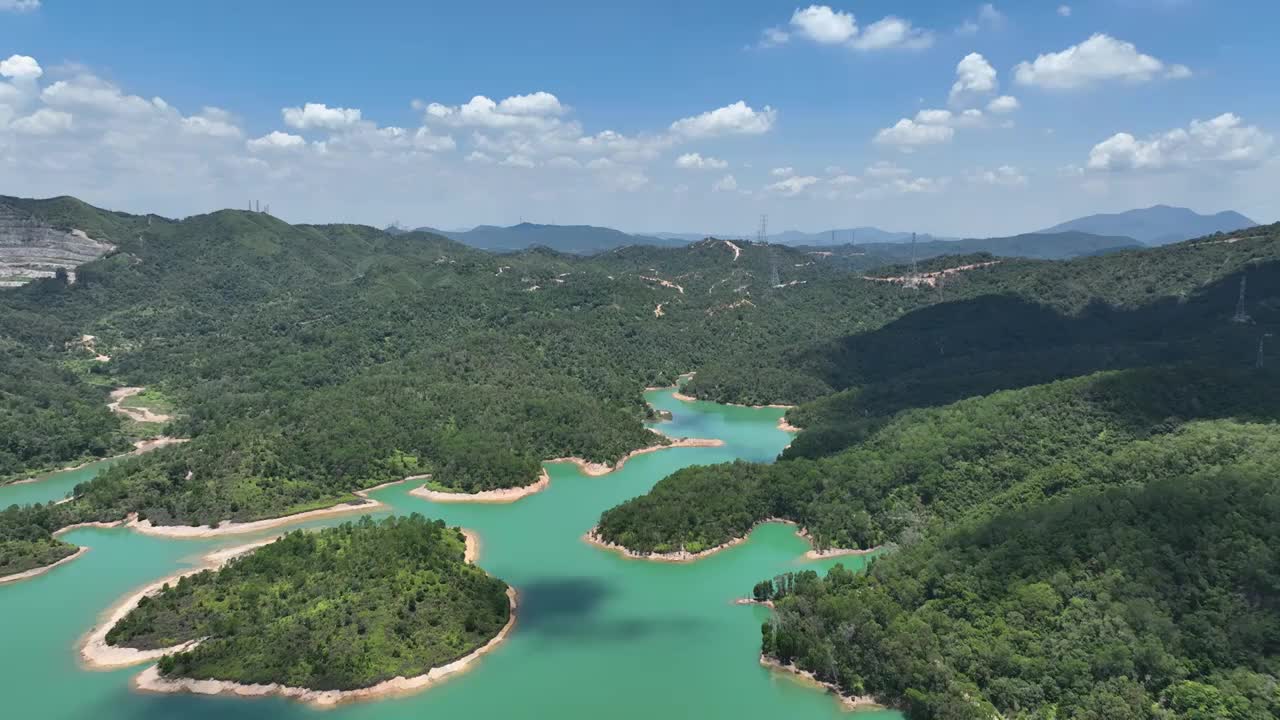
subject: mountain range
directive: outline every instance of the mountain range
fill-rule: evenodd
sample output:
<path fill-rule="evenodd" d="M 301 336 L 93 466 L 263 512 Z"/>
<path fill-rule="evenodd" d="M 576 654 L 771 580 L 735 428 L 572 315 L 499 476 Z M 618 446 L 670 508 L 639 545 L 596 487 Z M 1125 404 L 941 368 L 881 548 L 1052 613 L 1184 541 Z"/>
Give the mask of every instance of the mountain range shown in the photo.
<path fill-rule="evenodd" d="M 1186 208 L 1157 205 L 1152 207 L 1111 214 L 1097 214 L 1068 221 L 1040 231 L 1046 233 L 1072 231 L 1130 237 L 1146 245 L 1157 246 L 1212 234 L 1216 232 L 1229 232 L 1257 225 L 1253 220 L 1235 211 L 1225 211 L 1210 215 L 1202 215 Z"/>
<path fill-rule="evenodd" d="M 1229 232 L 1256 225 L 1253 220 L 1232 210 L 1205 216 L 1186 208 L 1159 205 L 1115 214 L 1097 214 L 1070 220 L 1040 231 L 999 238 L 958 238 L 921 233 L 915 236 L 921 256 L 977 252 L 1051 259 L 1062 259 L 1128 247 L 1161 245 L 1220 232 Z M 438 234 L 476 248 L 496 252 L 513 252 L 537 246 L 574 254 L 593 254 L 629 245 L 668 247 L 685 245 L 709 237 L 739 239 L 740 233 L 704 233 L 670 232 L 635 234 L 601 226 L 536 224 L 527 222 L 507 227 L 481 225 L 469 230 L 441 230 L 423 226 L 415 230 Z M 823 248 L 855 244 L 860 247 L 910 243 L 913 233 L 866 226 L 811 232 L 790 230 L 768 235 L 768 242 L 784 245 Z M 895 258 L 903 253 L 890 251 Z"/>

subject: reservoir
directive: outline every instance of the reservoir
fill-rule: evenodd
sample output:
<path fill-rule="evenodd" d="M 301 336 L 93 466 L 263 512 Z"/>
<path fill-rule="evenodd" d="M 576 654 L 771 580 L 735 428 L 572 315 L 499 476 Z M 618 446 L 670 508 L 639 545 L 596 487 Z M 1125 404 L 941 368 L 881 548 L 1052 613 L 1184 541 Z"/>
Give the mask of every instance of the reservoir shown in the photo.
<path fill-rule="evenodd" d="M 822 571 L 838 562 L 857 569 L 865 560 L 858 556 L 809 562 L 802 557 L 809 545 L 785 525 L 760 526 L 747 542 L 693 563 L 675 564 L 628 559 L 581 540 L 606 509 L 649 490 L 657 481 L 682 467 L 735 460 L 772 461 L 791 437 L 776 427 L 783 411 L 680 402 L 668 389 L 645 393 L 653 406 L 673 412 L 674 420 L 654 426 L 673 436 L 723 439 L 724 446 L 675 448 L 636 456 L 608 475 L 588 478 L 572 464 L 549 464 L 550 488 L 510 504 L 438 504 L 408 495 L 409 483 L 387 487 L 371 495 L 389 506 L 372 515 L 416 512 L 473 530 L 480 535 L 479 565 L 517 588 L 521 600 L 512 636 L 464 674 L 410 696 L 319 711 L 285 700 L 141 694 L 131 689 L 130 679 L 147 665 L 107 672 L 84 670 L 77 661 L 78 642 L 104 612 L 131 590 L 188 566 L 210 550 L 252 542 L 254 534 L 190 540 L 146 536 L 121 528 L 74 530 L 61 538 L 92 549 L 77 559 L 34 579 L 0 586 L 0 688 L 7 717 L 110 720 L 184 717 L 193 719 L 326 717 L 338 720 L 537 718 L 644 720 L 685 718 L 850 719 L 835 697 L 759 665 L 760 626 L 769 616 L 766 607 L 733 605 L 760 579 L 806 567 Z M 61 498 L 100 468 L 97 464 L 28 484 L 0 487 L 0 506 Z M 864 711 L 851 715 L 859 720 L 901 719 L 894 711 Z M 354 519 L 348 514 L 289 527 L 319 527 Z"/>

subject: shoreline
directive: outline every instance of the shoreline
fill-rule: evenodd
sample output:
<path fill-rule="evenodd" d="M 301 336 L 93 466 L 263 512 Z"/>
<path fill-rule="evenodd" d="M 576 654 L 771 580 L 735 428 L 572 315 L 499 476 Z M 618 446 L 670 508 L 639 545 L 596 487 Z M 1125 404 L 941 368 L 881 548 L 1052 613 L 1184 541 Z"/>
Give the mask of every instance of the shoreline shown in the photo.
<path fill-rule="evenodd" d="M 221 680 L 165 679 L 159 676 L 158 665 L 148 668 L 134 678 L 132 687 L 143 692 L 166 693 L 183 692 L 204 695 L 228 695 L 241 697 L 279 696 L 322 708 L 329 708 L 343 703 L 372 700 L 416 693 L 468 669 L 478 660 L 507 639 L 516 622 L 518 597 L 514 588 L 508 586 L 507 593 L 510 605 L 509 619 L 500 632 L 483 645 L 464 656 L 447 664 L 431 668 L 424 674 L 407 678 L 402 676 L 381 682 L 369 687 L 352 690 L 314 690 L 274 684 L 245 684 Z"/>
<path fill-rule="evenodd" d="M 886 709 L 886 706 L 878 702 L 871 696 L 853 696 L 845 694 L 843 690 L 834 684 L 823 681 L 817 679 L 812 672 L 803 670 L 792 664 L 785 664 L 762 654 L 759 661 L 761 665 L 772 672 L 783 673 L 803 684 L 822 689 L 835 696 L 846 710 L 861 710 Z"/>
<path fill-rule="evenodd" d="M 136 607 L 143 597 L 153 594 L 167 584 L 174 583 L 184 577 L 219 567 L 231 559 L 277 540 L 280 536 L 273 536 L 259 541 L 211 552 L 202 557 L 198 565 L 170 575 L 148 584 L 119 600 L 99 617 L 106 617 L 81 638 L 79 654 L 82 667 L 94 670 L 111 670 L 156 660 L 165 655 L 190 649 L 200 642 L 195 640 L 175 646 L 150 650 L 141 650 L 110 645 L 106 640 L 107 633 Z"/>
<path fill-rule="evenodd" d="M 621 469 L 628 460 L 636 456 L 670 448 L 691 447 L 720 447 L 726 443 L 720 439 L 690 438 L 670 438 L 672 442 L 665 444 L 657 444 L 631 451 L 620 459 L 612 466 L 602 463 L 591 462 L 579 457 L 561 457 L 544 461 L 544 463 L 571 463 L 577 465 L 583 474 L 594 477 L 602 476 Z"/>
<path fill-rule="evenodd" d="M 410 495 L 439 503 L 478 503 L 505 504 L 514 502 L 524 497 L 543 491 L 550 486 L 550 477 L 544 467 L 537 481 L 528 485 L 511 488 L 503 488 L 472 493 L 439 491 L 420 486 L 409 491 Z M 409 481 L 429 478 L 430 475 L 408 477 Z"/>
<path fill-rule="evenodd" d="M 216 526 L 153 525 L 149 520 L 140 520 L 133 513 L 122 523 L 130 529 L 143 534 L 169 538 L 198 539 L 249 533 L 276 528 L 320 517 L 368 511 L 386 507 L 384 503 L 368 497 L 369 493 L 410 480 L 407 478 L 352 492 L 359 499 L 331 506 L 278 517 L 240 523 L 234 522 L 225 522 Z"/>
<path fill-rule="evenodd" d="M 169 436 L 160 436 L 155 438 L 133 441 L 134 450 L 120 454 L 90 459 L 75 465 L 38 472 L 35 476 L 4 483 L 0 483 L 0 487 L 4 487 L 41 482 L 51 479 L 53 475 L 80 470 L 94 463 L 105 462 L 143 454 L 159 448 L 175 444 L 189 442 L 188 438 L 177 438 Z"/>
<path fill-rule="evenodd" d="M 746 542 L 751 533 L 763 524 L 776 523 L 796 526 L 795 522 L 779 518 L 770 518 L 755 523 L 743 536 L 733 538 L 717 546 L 694 553 L 683 550 L 661 553 L 654 552 L 642 553 L 630 549 L 618 544 L 606 541 L 599 537 L 598 526 L 593 526 L 582 538 L 588 544 L 620 554 L 629 559 L 676 563 L 687 563 L 699 560 Z"/>
<path fill-rule="evenodd" d="M 781 518 L 770 518 L 755 522 L 743 536 L 733 538 L 714 547 L 694 553 L 682 550 L 665 553 L 641 553 L 621 545 L 603 540 L 598 533 L 598 525 L 593 527 L 582 536 L 582 540 L 596 547 L 617 553 L 629 559 L 644 560 L 656 562 L 687 563 L 699 560 L 746 542 L 751 534 L 762 525 L 774 523 L 796 527 L 795 535 L 812 544 L 812 538 L 806 529 L 800 527 L 796 522 Z M 869 549 L 851 549 L 831 548 L 820 551 L 812 548 L 805 552 L 802 557 L 807 560 L 819 560 L 845 556 L 872 554 L 880 550 L 880 546 Z"/>
<path fill-rule="evenodd" d="M 21 581 L 37 577 L 51 571 L 56 568 L 72 561 L 89 551 L 90 548 L 86 546 L 77 546 L 77 551 L 72 554 L 57 561 L 51 564 L 4 576 L 0 576 L 0 585 Z"/>

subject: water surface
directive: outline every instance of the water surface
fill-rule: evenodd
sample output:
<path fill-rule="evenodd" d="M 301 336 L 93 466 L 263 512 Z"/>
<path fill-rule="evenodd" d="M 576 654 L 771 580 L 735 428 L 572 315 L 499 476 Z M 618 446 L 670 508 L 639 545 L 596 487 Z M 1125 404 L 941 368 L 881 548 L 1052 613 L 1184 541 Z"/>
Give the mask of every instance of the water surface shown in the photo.
<path fill-rule="evenodd" d="M 860 567 L 861 557 L 809 562 L 802 557 L 808 545 L 787 526 L 762 525 L 748 542 L 692 564 L 671 564 L 631 560 L 584 543 L 581 538 L 605 509 L 648 490 L 656 481 L 682 467 L 741 459 L 770 462 L 790 439 L 775 427 L 782 410 L 738 408 L 676 401 L 669 391 L 651 391 L 648 400 L 676 416 L 660 428 L 671 435 L 723 438 L 723 447 L 671 449 L 635 457 L 614 473 L 592 479 L 568 464 L 549 465 L 551 488 L 509 505 L 436 504 L 408 495 L 404 484 L 373 493 L 395 513 L 417 512 L 478 531 L 481 539 L 480 565 L 513 585 L 521 594 L 517 624 L 509 639 L 463 675 L 415 695 L 323 711 L 332 720 L 423 718 L 538 718 L 642 720 L 689 718 L 820 720 L 850 717 L 833 697 L 759 666 L 759 625 L 769 617 L 766 608 L 732 605 L 761 578 L 806 567 L 822 570 L 838 562 Z M 92 547 L 85 555 L 36 579 L 0 587 L 0 697 L 6 717 L 99 720 L 163 718 L 315 718 L 318 711 L 281 699 L 242 699 L 140 694 L 130 690 L 129 679 L 145 666 L 106 673 L 80 669 L 75 645 L 100 614 L 131 589 L 183 568 L 211 549 L 251 541 L 253 534 L 200 541 L 147 537 L 122 529 L 82 529 L 63 535 L 67 541 Z M 0 503 L 61 498 L 76 483 L 58 477 L 39 483 L 0 488 Z M 857 712 L 857 720 L 900 718 L 894 711 Z M 316 527 L 342 521 L 331 519 L 297 526 Z"/>

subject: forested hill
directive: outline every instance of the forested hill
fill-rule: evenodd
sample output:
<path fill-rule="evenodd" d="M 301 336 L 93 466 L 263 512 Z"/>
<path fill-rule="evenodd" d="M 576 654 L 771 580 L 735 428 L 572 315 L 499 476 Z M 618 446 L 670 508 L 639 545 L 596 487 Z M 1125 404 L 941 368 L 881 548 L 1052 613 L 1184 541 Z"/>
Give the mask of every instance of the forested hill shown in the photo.
<path fill-rule="evenodd" d="M 690 390 L 714 399 L 753 403 L 806 401 L 858 386 L 881 370 L 861 360 L 856 341 L 914 327 L 885 324 L 926 308 L 965 307 L 956 300 L 1041 303 L 1070 319 L 1106 307 L 1115 312 L 1196 298 L 1202 287 L 1278 255 L 1274 227 L 1229 243 L 1216 240 L 1062 263 L 939 257 L 920 266 L 941 281 L 904 289 L 902 267 L 851 273 L 818 252 L 709 239 L 681 248 L 628 247 L 585 258 L 538 248 L 507 255 L 491 255 L 429 233 L 392 234 L 356 225 L 294 226 L 262 213 L 223 211 L 179 220 L 105 212 L 70 198 L 39 201 L 4 198 L 0 202 L 115 246 L 106 257 L 79 267 L 75 284 L 52 278 L 0 293 L 0 338 L 38 382 L 7 382 L 0 404 L 0 478 L 120 449 L 120 421 L 103 409 L 105 388 L 127 384 L 158 388 L 178 406 L 170 432 L 192 441 L 118 464 L 56 509 L 6 511 L 0 519 L 6 573 L 44 563 L 71 551 L 47 534 L 67 522 L 118 519 L 133 511 L 159 524 L 252 520 L 343 502 L 353 490 L 427 471 L 442 485 L 468 491 L 528 484 L 536 479 L 540 459 L 573 455 L 604 462 L 662 440 L 645 429 L 641 387 L 672 382 L 681 372 L 700 371 Z M 903 366 L 926 373 L 934 360 L 969 362 L 974 358 L 916 343 L 920 355 Z M 972 321 L 966 343 L 1011 336 L 988 318 Z M 1230 314 L 1234 299 L 1205 298 L 1206 318 Z M 111 361 L 100 364 L 76 341 L 87 333 Z"/>
<path fill-rule="evenodd" d="M 1033 510 L 977 520 L 875 562 L 869 576 L 855 576 L 838 566 L 821 580 L 812 571 L 767 582 L 759 588 L 764 598 L 783 587 L 774 619 L 763 626 L 763 651 L 785 663 L 794 663 L 854 694 L 869 694 L 903 708 L 912 720 L 1003 718 L 1090 718 L 1266 720 L 1280 716 L 1277 657 L 1280 653 L 1280 557 L 1275 540 L 1280 534 L 1280 503 L 1275 473 L 1280 457 L 1272 452 L 1245 465 L 1199 470 L 1173 464 L 1148 485 L 1090 491 L 1047 503 Z"/>

